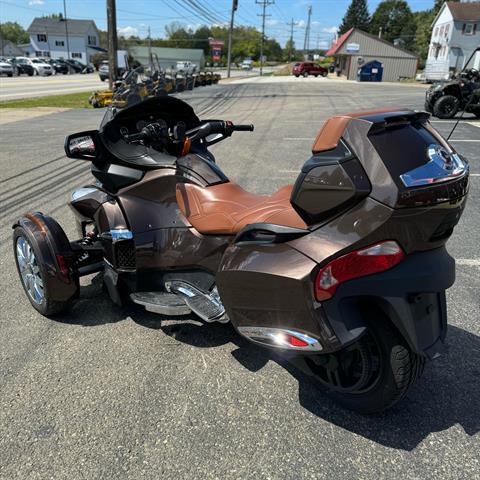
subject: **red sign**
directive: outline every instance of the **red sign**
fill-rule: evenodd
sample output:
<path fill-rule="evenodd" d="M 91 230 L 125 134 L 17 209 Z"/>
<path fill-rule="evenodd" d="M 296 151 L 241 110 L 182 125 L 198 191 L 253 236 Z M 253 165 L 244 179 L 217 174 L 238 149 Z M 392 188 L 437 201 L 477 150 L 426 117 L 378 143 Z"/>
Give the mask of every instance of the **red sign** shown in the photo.
<path fill-rule="evenodd" d="M 220 40 L 216 40 L 212 38 L 209 38 L 209 44 L 212 48 L 213 51 L 213 49 L 217 49 L 221 50 L 224 45 L 224 41 Z"/>

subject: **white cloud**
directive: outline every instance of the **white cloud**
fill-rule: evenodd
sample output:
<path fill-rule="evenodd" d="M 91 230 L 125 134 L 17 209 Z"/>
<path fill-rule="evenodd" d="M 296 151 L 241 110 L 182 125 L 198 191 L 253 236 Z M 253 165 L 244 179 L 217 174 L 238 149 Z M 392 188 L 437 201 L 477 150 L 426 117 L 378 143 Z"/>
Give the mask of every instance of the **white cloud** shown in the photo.
<path fill-rule="evenodd" d="M 305 28 L 306 26 L 306 22 L 303 20 L 299 20 L 301 21 L 296 22 L 296 26 L 300 28 Z"/>
<path fill-rule="evenodd" d="M 30 0 L 28 3 L 28 5 L 43 5 L 45 3 L 44 0 Z"/>
<path fill-rule="evenodd" d="M 201 23 L 197 23 L 195 24 L 187 24 L 185 29 L 195 31 L 203 25 Z"/>
<path fill-rule="evenodd" d="M 326 41 L 320 41 L 318 45 L 318 48 L 321 49 L 328 49 L 330 47 L 330 43 Z"/>
<path fill-rule="evenodd" d="M 322 32 L 331 34 L 335 34 L 338 30 L 338 27 L 334 26 L 330 27 L 327 27 L 322 29 Z"/>
<path fill-rule="evenodd" d="M 126 27 L 117 28 L 117 32 L 118 34 L 127 38 L 133 36 L 138 36 L 138 28 L 130 26 L 126 26 Z"/>
<path fill-rule="evenodd" d="M 266 20 L 266 25 L 269 26 L 275 26 L 281 23 L 279 22 L 281 21 L 274 19 L 268 19 L 270 20 Z"/>

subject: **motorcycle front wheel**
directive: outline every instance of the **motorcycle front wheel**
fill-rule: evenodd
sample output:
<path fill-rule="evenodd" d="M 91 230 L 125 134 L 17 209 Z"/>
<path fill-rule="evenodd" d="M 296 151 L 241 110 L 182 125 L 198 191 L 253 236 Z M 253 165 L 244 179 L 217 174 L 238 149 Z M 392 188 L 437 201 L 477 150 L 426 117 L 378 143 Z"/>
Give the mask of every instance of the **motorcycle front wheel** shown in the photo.
<path fill-rule="evenodd" d="M 363 414 L 372 414 L 381 412 L 391 407 L 405 396 L 411 387 L 424 371 L 425 358 L 415 353 L 387 318 L 381 316 L 370 321 L 366 332 L 358 341 L 342 350 L 333 354 L 307 357 L 306 362 L 314 377 L 320 385 L 327 388 L 331 396 L 341 405 L 353 411 Z"/>

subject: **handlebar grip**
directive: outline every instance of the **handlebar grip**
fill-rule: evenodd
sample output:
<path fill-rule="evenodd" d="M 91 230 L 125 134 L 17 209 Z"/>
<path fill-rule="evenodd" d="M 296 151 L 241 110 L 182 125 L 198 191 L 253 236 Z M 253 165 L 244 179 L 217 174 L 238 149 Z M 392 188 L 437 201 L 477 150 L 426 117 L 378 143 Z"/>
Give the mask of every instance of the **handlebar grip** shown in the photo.
<path fill-rule="evenodd" d="M 140 132 L 140 133 L 125 135 L 124 136 L 124 140 L 128 142 L 136 141 L 138 140 L 142 140 L 144 137 L 143 133 Z"/>
<path fill-rule="evenodd" d="M 233 131 L 250 131 L 250 132 L 254 131 L 254 125 L 252 124 L 246 125 L 248 124 L 241 124 L 239 125 L 234 125 L 233 127 Z"/>

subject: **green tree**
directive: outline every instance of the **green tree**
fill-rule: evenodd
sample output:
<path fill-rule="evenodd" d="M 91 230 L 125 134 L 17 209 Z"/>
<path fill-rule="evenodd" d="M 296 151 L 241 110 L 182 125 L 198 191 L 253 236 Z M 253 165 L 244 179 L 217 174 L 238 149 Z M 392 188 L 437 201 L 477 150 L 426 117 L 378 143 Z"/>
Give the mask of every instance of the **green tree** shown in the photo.
<path fill-rule="evenodd" d="M 284 53 L 283 59 L 286 61 L 295 60 L 297 56 L 297 54 L 294 41 L 289 39 L 285 44 Z"/>
<path fill-rule="evenodd" d="M 377 36 L 381 30 L 382 38 L 393 43 L 396 39 L 400 40 L 402 46 L 408 49 L 413 48 L 415 41 L 416 26 L 413 15 L 408 4 L 405 0 L 384 0 L 378 6 L 372 17 L 370 25 L 370 32 Z"/>
<path fill-rule="evenodd" d="M 370 19 L 366 0 L 352 0 L 351 4 L 350 4 L 339 28 L 339 33 L 342 34 L 346 32 L 352 28 L 358 28 L 364 30 L 368 30 Z"/>
<path fill-rule="evenodd" d="M 6 22 L 0 25 L 0 37 L 5 41 L 10 41 L 14 44 L 29 43 L 29 37 L 27 33 L 23 28 L 23 27 L 16 22 Z"/>
<path fill-rule="evenodd" d="M 416 33 L 414 45 L 414 52 L 418 55 L 420 68 L 424 67 L 427 58 L 431 35 L 431 25 L 435 16 L 434 10 L 427 10 L 413 13 L 416 29 Z"/>

